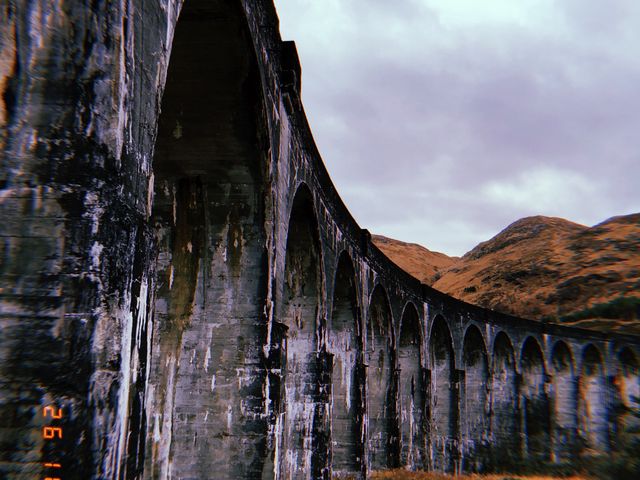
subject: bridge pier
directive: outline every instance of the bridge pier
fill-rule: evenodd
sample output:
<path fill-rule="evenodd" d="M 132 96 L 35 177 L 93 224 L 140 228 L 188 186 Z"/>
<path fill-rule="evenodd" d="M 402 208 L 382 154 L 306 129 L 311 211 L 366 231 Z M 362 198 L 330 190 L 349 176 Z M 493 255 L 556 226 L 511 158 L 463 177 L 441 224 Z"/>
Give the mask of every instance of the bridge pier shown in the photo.
<path fill-rule="evenodd" d="M 349 476 L 361 471 L 364 464 L 364 446 L 362 441 L 364 424 L 364 407 L 362 365 L 363 360 L 362 349 L 362 329 L 357 300 L 356 277 L 352 262 L 345 251 L 339 259 L 335 281 L 332 312 L 328 333 L 327 349 L 333 356 L 333 367 L 331 381 L 331 464 L 334 477 Z"/>
<path fill-rule="evenodd" d="M 615 369 L 616 375 L 614 380 L 617 394 L 616 403 L 616 417 L 615 421 L 616 437 L 620 437 L 625 435 L 629 431 L 640 427 L 640 419 L 631 414 L 631 411 L 640 411 L 640 376 L 639 365 L 637 357 L 630 348 L 627 347 L 620 350 L 615 357 L 617 364 Z"/>
<path fill-rule="evenodd" d="M 552 406 L 552 437 L 553 441 L 552 454 L 552 460 L 557 463 L 565 463 L 576 457 L 577 451 L 576 437 L 577 431 L 577 380 L 575 376 L 575 369 L 569 348 L 564 342 L 560 341 L 555 344 L 552 351 L 552 388 L 551 392 Z"/>
<path fill-rule="evenodd" d="M 429 347 L 431 368 L 431 401 L 430 405 L 431 415 L 430 441 L 432 466 L 436 470 L 452 472 L 457 470 L 459 457 L 459 426 L 458 379 L 451 335 L 445 320 L 439 316 L 435 320 L 431 330 Z"/>
<path fill-rule="evenodd" d="M 540 345 L 533 337 L 528 337 L 522 348 L 521 359 L 521 370 L 522 380 L 520 389 L 522 446 L 524 459 L 533 464 L 542 464 L 550 460 L 551 451 L 550 446 L 551 442 L 550 433 L 551 413 L 548 394 L 547 375 L 545 371 L 543 354 Z"/>
<path fill-rule="evenodd" d="M 420 470 L 427 467 L 426 455 L 425 422 L 425 398 L 426 391 L 423 377 L 422 356 L 422 337 L 418 314 L 414 306 L 410 304 L 404 309 L 401 326 L 398 355 L 400 385 L 398 390 L 400 410 L 398 420 L 400 424 L 400 465 L 410 470 Z"/>
<path fill-rule="evenodd" d="M 490 389 L 488 359 L 483 338 L 478 328 L 472 325 L 467 330 L 464 337 L 463 350 L 464 382 L 461 382 L 461 439 L 462 470 L 470 472 L 482 472 L 487 468 L 489 459 L 489 415 L 490 411 L 489 398 Z"/>
<path fill-rule="evenodd" d="M 609 420 L 611 412 L 609 410 L 608 387 L 605 375 L 602 356 L 594 346 L 588 345 L 583 352 L 581 373 L 579 378 L 578 405 L 579 431 L 583 446 L 583 454 L 591 455 L 609 451 Z"/>
<path fill-rule="evenodd" d="M 302 185 L 297 191 L 292 204 L 286 247 L 285 280 L 283 296 L 282 317 L 287 330 L 284 346 L 282 371 L 284 379 L 284 411 L 281 446 L 279 453 L 277 478 L 312 478 L 313 474 L 323 469 L 318 463 L 323 457 L 313 450 L 324 447 L 318 445 L 319 437 L 323 436 L 324 423 L 317 418 L 318 408 L 324 406 L 318 402 L 323 362 L 319 343 L 321 290 L 321 255 L 312 197 L 307 187 Z"/>
<path fill-rule="evenodd" d="M 519 382 L 516 370 L 516 362 L 515 353 L 511 341 L 504 332 L 500 332 L 494 339 L 492 372 L 490 429 L 492 442 L 491 447 L 491 464 L 494 469 L 497 465 L 514 466 L 520 461 L 521 453 L 519 411 Z"/>
<path fill-rule="evenodd" d="M 367 327 L 367 379 L 368 455 L 368 470 L 379 470 L 393 467 L 396 463 L 394 456 L 396 437 L 395 409 L 396 405 L 393 385 L 395 366 L 394 340 L 391 313 L 386 292 L 382 287 L 376 287 L 371 295 L 369 310 L 369 321 Z"/>

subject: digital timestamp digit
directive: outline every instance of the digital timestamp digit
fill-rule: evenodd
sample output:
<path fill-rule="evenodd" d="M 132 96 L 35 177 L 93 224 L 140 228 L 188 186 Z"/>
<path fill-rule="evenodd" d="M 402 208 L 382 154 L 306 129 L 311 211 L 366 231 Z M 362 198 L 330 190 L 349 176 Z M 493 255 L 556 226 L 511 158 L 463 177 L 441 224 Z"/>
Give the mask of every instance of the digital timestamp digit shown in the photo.
<path fill-rule="evenodd" d="M 63 417 L 63 412 L 62 408 L 57 408 L 53 406 L 47 406 L 43 408 L 43 416 L 45 420 L 49 420 L 51 424 L 42 427 L 42 439 L 48 442 L 58 440 L 63 438 L 63 431 L 62 427 L 56 426 L 56 420 L 61 420 Z M 62 464 L 57 461 L 44 461 L 42 464 L 48 476 L 43 477 L 43 480 L 63 480 L 60 472 L 62 472 Z"/>

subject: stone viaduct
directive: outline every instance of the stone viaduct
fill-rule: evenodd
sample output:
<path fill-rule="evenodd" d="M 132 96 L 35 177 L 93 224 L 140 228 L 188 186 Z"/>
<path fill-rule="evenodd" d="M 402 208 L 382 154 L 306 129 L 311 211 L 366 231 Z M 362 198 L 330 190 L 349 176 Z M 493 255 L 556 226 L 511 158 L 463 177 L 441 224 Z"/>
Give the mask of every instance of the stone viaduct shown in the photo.
<path fill-rule="evenodd" d="M 639 338 L 567 328 L 511 317 L 463 303 L 423 285 L 390 262 L 352 218 L 333 185 L 316 148 L 300 102 L 301 71 L 294 43 L 281 41 L 276 12 L 270 0 L 50 0 L 16 0 L 0 5 L 0 150 L 0 474 L 1 478 L 128 479 L 291 479 L 366 476 L 367 472 L 391 467 L 473 471 L 520 462 L 568 462 L 577 455 L 607 451 L 630 418 L 626 412 L 640 392 L 638 381 Z"/>

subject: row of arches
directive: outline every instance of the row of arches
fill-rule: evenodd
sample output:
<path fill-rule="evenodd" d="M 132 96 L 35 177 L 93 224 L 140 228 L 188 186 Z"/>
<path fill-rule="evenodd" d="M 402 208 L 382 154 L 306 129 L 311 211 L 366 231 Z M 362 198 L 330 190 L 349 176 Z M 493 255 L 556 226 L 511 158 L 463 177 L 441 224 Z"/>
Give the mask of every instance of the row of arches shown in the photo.
<path fill-rule="evenodd" d="M 157 381 L 148 415 L 149 432 L 147 448 L 133 433 L 128 449 L 130 457 L 143 459 L 142 451 L 148 450 L 152 475 L 166 476 L 170 470 L 195 478 L 208 475 L 211 468 L 226 470 L 231 477 L 258 478 L 273 471 L 281 478 L 318 478 L 390 467 L 481 470 L 497 446 L 517 458 L 521 453 L 548 457 L 549 432 L 574 439 L 580 433 L 594 443 L 604 437 L 604 424 L 598 423 L 599 410 L 586 401 L 607 395 L 594 360 L 592 381 L 565 390 L 578 375 L 571 362 L 559 355 L 559 370 L 550 375 L 559 382 L 551 396 L 541 351 L 532 340 L 521 355 L 528 363 L 523 370 L 505 333 L 497 336 L 490 356 L 479 329 L 469 328 L 463 342 L 462 365 L 458 365 L 451 331 L 445 318 L 436 316 L 427 335 L 415 305 L 406 306 L 396 333 L 387 292 L 378 284 L 364 301 L 354 263 L 346 253 L 338 256 L 330 311 L 326 312 L 322 246 L 313 193 L 305 184 L 294 192 L 283 244 L 271 245 L 264 227 L 272 221 L 280 229 L 279 218 L 271 218 L 271 200 L 267 200 L 265 174 L 272 152 L 286 151 L 268 142 L 278 135 L 265 98 L 264 74 L 242 6 L 234 2 L 189 0 L 181 13 L 175 34 L 154 155 L 155 192 L 153 211 L 160 243 L 156 339 L 149 367 Z M 272 259 L 283 274 L 273 319 L 262 309 L 271 299 L 268 287 Z M 553 425 L 534 421 L 550 409 L 550 397 L 560 406 Z M 586 392 L 580 407 L 592 421 L 586 429 L 576 419 L 578 392 Z M 143 401 L 133 402 L 132 418 L 144 418 Z M 205 420 L 196 422 L 183 414 L 197 410 Z M 269 355 L 261 355 L 266 322 Z M 625 387 L 623 397 L 630 401 L 634 387 Z M 212 459 L 209 451 L 225 451 L 229 454 Z M 203 375 L 194 352 L 202 352 Z M 281 158 L 284 179 L 289 158 Z M 284 246 L 284 258 L 270 256 Z M 179 361 L 189 345 L 189 361 Z M 638 373 L 634 358 L 628 371 Z M 157 425 L 156 412 L 164 419 Z"/>
<path fill-rule="evenodd" d="M 461 365 L 457 365 L 452 333 L 444 316 L 436 315 L 425 343 L 418 310 L 410 302 L 404 309 L 397 338 L 388 297 L 383 285 L 377 284 L 370 295 L 365 319 L 359 307 L 356 268 L 344 251 L 337 263 L 331 315 L 325 321 L 320 312 L 322 290 L 321 251 L 311 192 L 303 186 L 293 201 L 286 253 L 282 318 L 287 339 L 281 353 L 285 388 L 281 421 L 283 428 L 278 460 L 279 470 L 285 478 L 326 477 L 331 470 L 336 475 L 395 467 L 419 469 L 482 471 L 497 463 L 503 467 L 524 459 L 535 462 L 565 461 L 577 452 L 606 452 L 617 422 L 628 420 L 613 411 L 611 398 L 618 398 L 620 405 L 629 407 L 638 391 L 638 361 L 630 348 L 619 351 L 620 370 L 616 377 L 617 395 L 611 395 L 601 353 L 592 343 L 582 350 L 579 372 L 568 344 L 560 340 L 552 347 L 550 367 L 546 367 L 543 351 L 535 337 L 527 337 L 518 353 L 506 332 L 496 334 L 490 353 L 481 330 L 473 324 L 466 329 L 462 344 Z"/>

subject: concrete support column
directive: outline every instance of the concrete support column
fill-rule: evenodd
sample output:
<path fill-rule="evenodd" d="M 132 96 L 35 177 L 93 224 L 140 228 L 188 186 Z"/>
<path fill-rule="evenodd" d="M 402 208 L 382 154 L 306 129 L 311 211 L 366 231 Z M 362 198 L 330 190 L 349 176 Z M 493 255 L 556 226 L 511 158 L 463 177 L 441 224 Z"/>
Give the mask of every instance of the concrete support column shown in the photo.
<path fill-rule="evenodd" d="M 458 420 L 459 410 L 459 380 L 455 365 L 455 360 L 451 337 L 448 326 L 442 317 L 436 317 L 431 330 L 429 347 L 431 371 L 431 399 L 430 403 L 431 415 L 430 435 L 432 464 L 435 470 L 451 472 L 459 468 L 459 424 Z"/>
<path fill-rule="evenodd" d="M 576 455 L 577 409 L 577 380 L 574 373 L 574 367 L 571 353 L 568 347 L 562 340 L 554 345 L 552 352 L 551 365 L 552 369 L 550 394 L 552 418 L 552 461 L 559 463 L 568 462 Z"/>
<path fill-rule="evenodd" d="M 592 345 L 588 345 L 583 352 L 582 359 L 582 366 L 579 381 L 578 409 L 580 433 L 583 445 L 583 455 L 593 455 L 609 450 L 609 420 L 611 401 L 611 391 L 610 384 L 605 376 L 601 353 Z"/>
<path fill-rule="evenodd" d="M 331 480 L 332 476 L 332 467 L 331 444 L 332 432 L 331 417 L 332 379 L 334 359 L 334 355 L 326 351 L 322 351 L 317 354 L 317 361 L 316 366 L 318 373 L 317 375 L 318 379 L 314 401 L 315 405 L 312 444 L 312 478 L 319 480 Z"/>
<path fill-rule="evenodd" d="M 421 331 L 417 311 L 410 303 L 405 310 L 403 317 L 400 336 L 398 360 L 399 367 L 398 376 L 399 383 L 398 394 L 398 418 L 400 434 L 400 448 L 399 457 L 401 466 L 411 470 L 418 470 L 426 467 L 425 451 L 424 420 L 425 387 L 423 379 L 421 352 Z"/>
<path fill-rule="evenodd" d="M 614 379 L 615 395 L 614 411 L 615 417 L 615 426 L 612 438 L 616 438 L 616 445 L 619 446 L 628 441 L 633 431 L 640 431 L 640 420 L 632 413 L 640 411 L 640 382 L 639 367 L 637 357 L 630 348 L 623 348 L 616 356 L 616 374 Z"/>
<path fill-rule="evenodd" d="M 463 471 L 483 472 L 489 461 L 489 373 L 486 349 L 482 335 L 477 327 L 471 325 L 465 334 L 463 346 L 463 354 L 464 374 L 460 382 L 460 413 L 461 463 Z"/>
<path fill-rule="evenodd" d="M 393 443 L 397 435 L 394 430 L 395 408 L 396 402 L 394 380 L 395 362 L 393 348 L 394 339 L 392 331 L 392 318 L 386 291 L 378 285 L 372 293 L 369 310 L 369 321 L 367 349 L 368 366 L 367 373 L 368 440 L 368 449 L 369 463 L 371 470 L 388 469 L 393 463 Z"/>
<path fill-rule="evenodd" d="M 466 400 L 466 370 L 455 370 L 454 379 L 454 404 L 456 407 L 453 411 L 455 416 L 452 420 L 454 423 L 454 430 L 451 445 L 451 454 L 453 467 L 453 471 L 457 474 L 462 472 L 465 466 L 465 457 L 468 452 L 467 447 L 467 436 L 469 424 L 468 409 L 465 404 Z"/>
<path fill-rule="evenodd" d="M 502 332 L 495 337 L 492 359 L 491 390 L 491 412 L 490 416 L 491 446 L 491 464 L 494 468 L 500 465 L 515 465 L 521 457 L 522 441 L 520 436 L 519 393 L 520 376 L 515 372 L 515 361 L 513 347 L 508 337 Z"/>
<path fill-rule="evenodd" d="M 546 462 L 550 459 L 551 449 L 551 439 L 550 435 L 551 423 L 551 414 L 548 394 L 549 390 L 548 379 L 544 367 L 544 359 L 539 344 L 530 336 L 524 343 L 521 358 L 521 365 L 522 379 L 520 392 L 523 441 L 523 455 L 533 465 Z"/>

